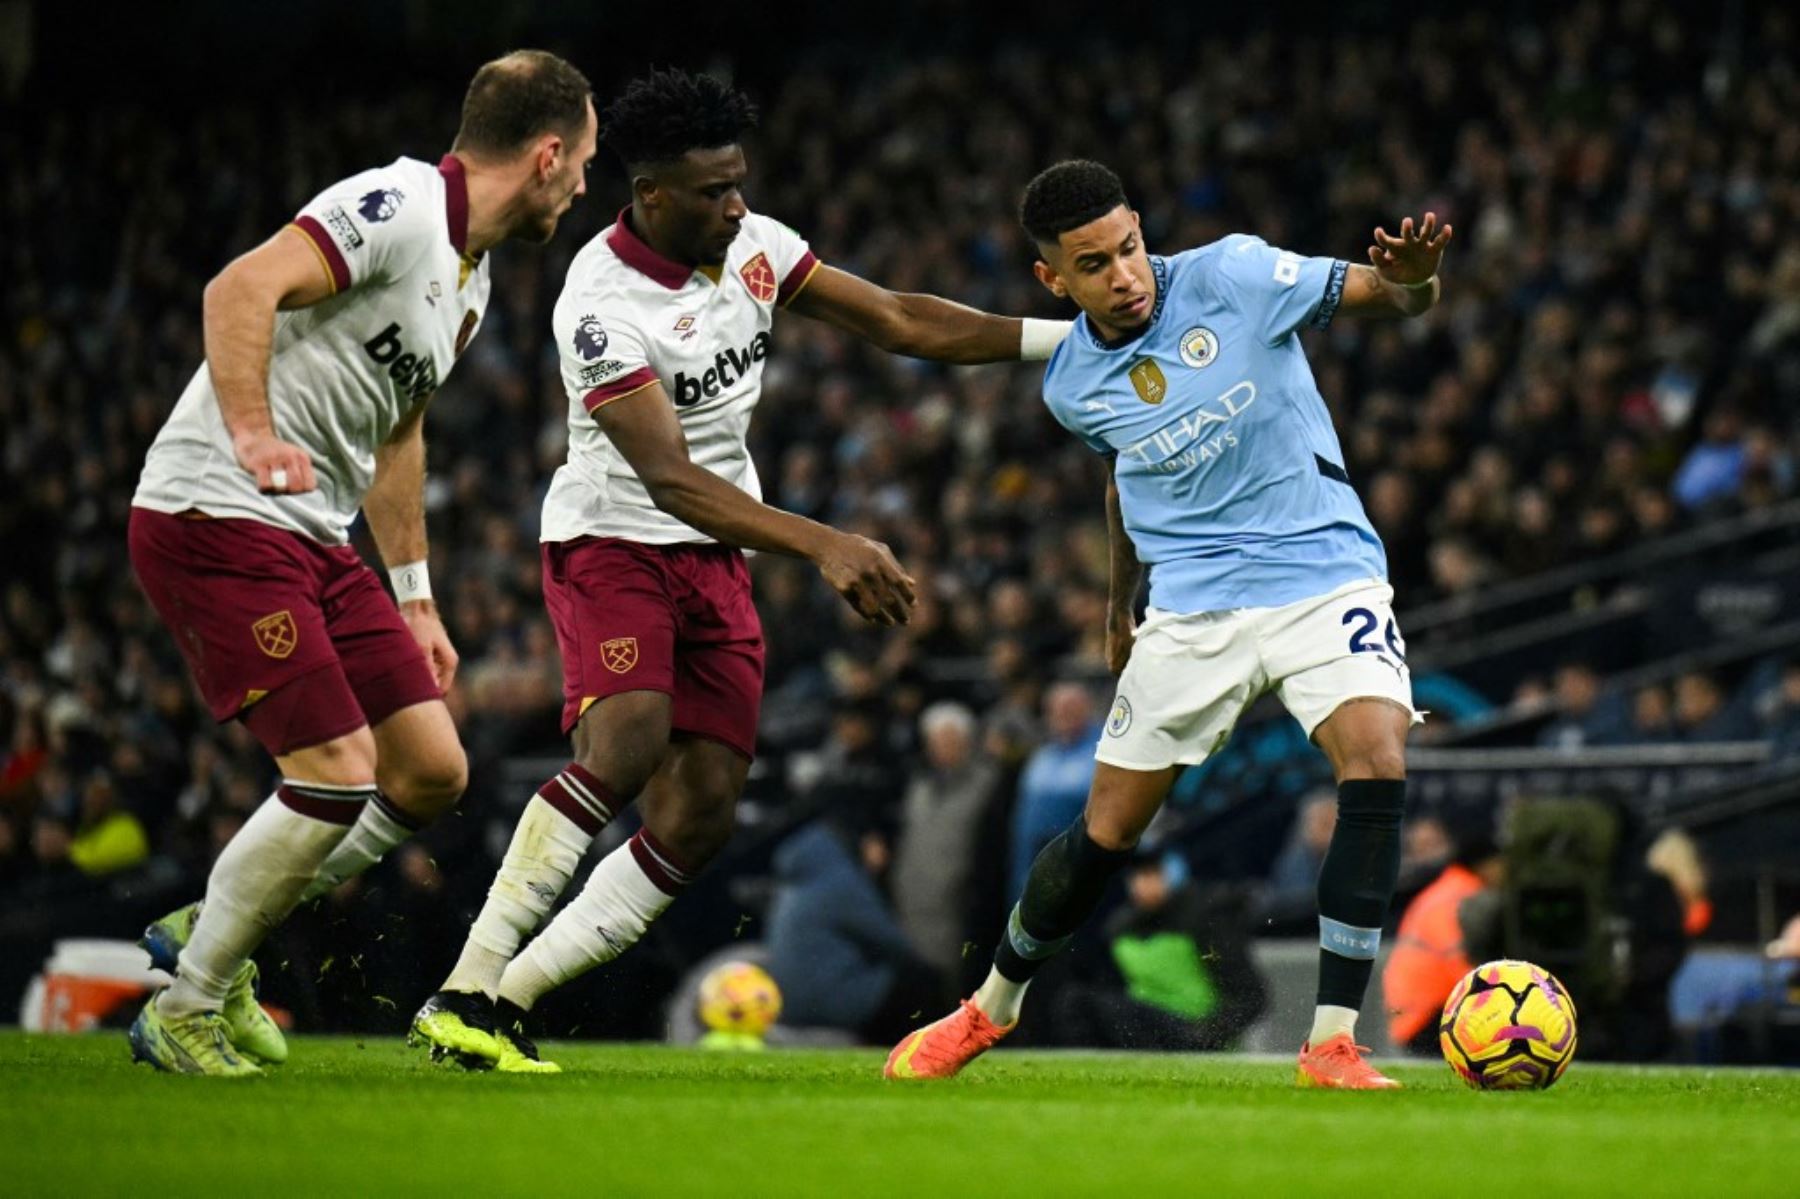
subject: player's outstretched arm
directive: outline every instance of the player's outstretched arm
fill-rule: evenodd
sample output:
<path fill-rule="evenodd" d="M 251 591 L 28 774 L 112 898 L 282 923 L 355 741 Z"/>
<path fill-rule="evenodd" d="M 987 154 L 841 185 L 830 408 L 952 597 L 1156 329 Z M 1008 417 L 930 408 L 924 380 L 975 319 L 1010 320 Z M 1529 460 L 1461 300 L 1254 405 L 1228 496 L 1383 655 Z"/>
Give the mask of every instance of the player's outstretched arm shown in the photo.
<path fill-rule="evenodd" d="M 333 294 L 333 279 L 308 237 L 291 225 L 226 266 L 206 287 L 203 298 L 203 324 L 206 361 L 240 467 L 255 476 L 261 492 L 289 494 L 311 491 L 316 485 L 312 464 L 304 450 L 277 437 L 266 388 L 276 310 L 309 306 Z"/>
<path fill-rule="evenodd" d="M 789 310 L 817 319 L 860 337 L 892 353 L 947 362 L 967 364 L 1048 358 L 1069 330 L 1069 322 L 1013 318 L 993 315 L 933 295 L 892 292 L 841 270 L 821 265 L 789 303 Z"/>
<path fill-rule="evenodd" d="M 388 567 L 400 613 L 426 656 L 441 691 L 450 689 L 459 661 L 431 594 L 427 568 L 428 546 L 424 499 L 426 453 L 423 432 L 425 404 L 421 402 L 376 451 L 376 473 L 363 502 L 363 512 L 384 564 Z"/>
<path fill-rule="evenodd" d="M 1105 635 L 1105 651 L 1109 669 L 1115 674 L 1122 673 L 1128 661 L 1135 641 L 1135 603 L 1143 578 L 1143 568 L 1124 523 L 1119 492 L 1115 477 L 1116 459 L 1109 460 L 1106 503 L 1109 550 L 1109 599 Z"/>
<path fill-rule="evenodd" d="M 1375 244 L 1368 247 L 1369 266 L 1352 265 L 1348 271 L 1338 314 L 1367 317 L 1408 317 L 1420 315 L 1435 305 L 1440 293 L 1438 270 L 1445 249 L 1452 238 L 1451 225 L 1438 225 L 1436 214 L 1429 212 L 1416 224 L 1410 216 L 1402 220 L 1397 238 L 1378 227 L 1373 233 Z"/>
<path fill-rule="evenodd" d="M 766 505 L 692 461 L 681 427 L 662 384 L 654 383 L 596 407 L 592 413 L 602 430 L 638 476 L 659 509 L 724 544 L 804 558 L 814 563 L 829 584 L 866 619 L 883 626 L 908 623 L 915 599 L 914 580 L 899 566 L 887 546 Z"/>

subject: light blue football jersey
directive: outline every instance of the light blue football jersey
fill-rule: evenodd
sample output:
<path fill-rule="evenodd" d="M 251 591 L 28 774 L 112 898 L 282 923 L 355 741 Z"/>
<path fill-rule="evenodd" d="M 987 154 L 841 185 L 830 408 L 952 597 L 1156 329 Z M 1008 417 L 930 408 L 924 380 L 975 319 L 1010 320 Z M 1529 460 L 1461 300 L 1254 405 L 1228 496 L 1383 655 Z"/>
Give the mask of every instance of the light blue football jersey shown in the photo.
<path fill-rule="evenodd" d="M 1335 430 L 1301 347 L 1299 329 L 1328 325 L 1342 297 L 1346 262 L 1279 251 L 1254 236 L 1235 235 L 1170 257 L 1151 256 L 1157 294 L 1149 327 L 1123 344 L 1106 344 L 1083 315 L 1050 360 L 1042 387 L 1045 401 L 1057 420 L 1098 452 L 1114 456 L 1123 518 L 1140 560 L 1150 565 L 1151 606 L 1183 614 L 1282 605 L 1325 594 L 1352 581 L 1387 578 L 1386 552 L 1348 479 Z"/>

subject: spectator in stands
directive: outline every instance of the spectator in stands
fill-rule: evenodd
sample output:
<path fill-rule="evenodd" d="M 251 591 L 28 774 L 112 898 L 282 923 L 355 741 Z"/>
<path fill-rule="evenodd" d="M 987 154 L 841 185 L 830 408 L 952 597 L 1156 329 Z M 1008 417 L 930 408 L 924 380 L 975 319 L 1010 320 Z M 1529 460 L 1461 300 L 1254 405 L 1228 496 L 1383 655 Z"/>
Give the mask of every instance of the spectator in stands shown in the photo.
<path fill-rule="evenodd" d="M 1673 724 L 1675 737 L 1680 740 L 1695 742 L 1735 741 L 1755 739 L 1756 733 L 1754 723 L 1744 705 L 1728 695 L 1715 676 L 1705 671 L 1695 670 L 1681 675 L 1674 684 Z"/>
<path fill-rule="evenodd" d="M 1651 870 L 1668 880 L 1682 906 L 1684 931 L 1691 938 L 1701 936 L 1712 923 L 1714 907 L 1710 898 L 1708 872 L 1696 842 L 1685 832 L 1677 828 L 1670 828 L 1661 833 L 1652 843 L 1647 852 L 1647 862 Z"/>
<path fill-rule="evenodd" d="M 1435 1049 L 1437 1016 L 1457 981 L 1475 966 L 1466 949 L 1463 919 L 1464 905 L 1475 896 L 1499 886 L 1504 877 L 1504 863 L 1497 846 L 1490 815 L 1486 811 L 1463 818 L 1453 836 L 1455 847 L 1450 863 L 1404 910 L 1382 976 L 1382 989 L 1389 1020 L 1389 1036 L 1394 1043 L 1427 1053 Z"/>
<path fill-rule="evenodd" d="M 1734 408 L 1721 406 L 1707 415 L 1704 422 L 1702 438 L 1689 452 L 1677 471 L 1671 485 L 1674 498 L 1690 511 L 1698 510 L 1736 494 L 1740 487 L 1747 458 L 1742 417 Z"/>
<path fill-rule="evenodd" d="M 139 864 L 149 855 L 149 844 L 144 828 L 135 816 L 119 807 L 117 790 L 111 775 L 98 769 L 88 777 L 81 790 L 79 822 L 69 848 L 69 861 L 89 876 L 109 874 Z"/>
<path fill-rule="evenodd" d="M 75 834 L 72 820 L 64 813 L 65 803 L 41 805 L 31 825 L 29 869 L 23 871 L 17 894 L 25 904 L 62 902 L 92 889 L 88 877 L 77 868 L 71 857 Z"/>
<path fill-rule="evenodd" d="M 35 709 L 27 709 L 16 714 L 13 721 L 11 743 L 0 769 L 0 813 L 26 814 L 36 805 L 35 780 L 48 758 L 42 721 Z"/>
<path fill-rule="evenodd" d="M 1605 692 L 1599 674 L 1586 662 L 1577 661 L 1562 664 L 1555 673 L 1554 693 L 1557 715 L 1539 734 L 1538 744 L 1547 748 L 1578 749 L 1596 745 L 1617 744 L 1626 739 L 1627 715 L 1622 698 Z"/>
<path fill-rule="evenodd" d="M 898 805 L 902 784 L 900 768 L 881 739 L 884 727 L 880 705 L 870 698 L 843 702 L 833 711 L 830 734 L 819 755 L 810 794 L 821 811 L 829 812 L 841 809 L 866 809 L 891 819 Z"/>
<path fill-rule="evenodd" d="M 1045 741 L 1025 763 L 1013 816 L 1009 860 L 1009 898 L 1021 895 L 1031 864 L 1043 846 L 1071 824 L 1084 809 L 1094 770 L 1094 752 L 1100 733 L 1091 696 L 1085 686 L 1071 681 L 1053 685 L 1044 698 Z"/>
<path fill-rule="evenodd" d="M 1334 790 L 1322 786 L 1301 799 L 1286 843 L 1271 868 L 1259 906 L 1263 920 L 1279 925 L 1312 918 L 1316 912 L 1318 876 L 1335 827 L 1338 800 Z"/>
<path fill-rule="evenodd" d="M 1437 877 L 1454 853 L 1455 845 L 1448 829 L 1440 815 L 1429 810 L 1410 814 L 1402 825 L 1402 849 L 1398 881 L 1389 913 L 1396 916 L 1415 895 Z"/>
<path fill-rule="evenodd" d="M 998 766 L 977 747 L 977 721 L 966 706 L 945 700 L 926 709 L 920 719 L 925 765 L 914 771 L 902 802 L 901 825 L 893 869 L 893 892 L 898 920 L 922 959 L 938 970 L 952 991 L 959 982 L 967 931 L 976 916 L 973 885 L 978 861 L 988 839 L 983 835 L 994 809 L 1000 775 Z"/>
<path fill-rule="evenodd" d="M 1628 743 L 1637 744 L 1668 741 L 1674 739 L 1675 729 L 1669 691 L 1655 683 L 1640 687 L 1633 697 L 1631 721 L 1625 736 Z"/>
<path fill-rule="evenodd" d="M 1782 666 L 1778 684 L 1763 715 L 1763 733 L 1774 742 L 1774 753 L 1777 758 L 1800 757 L 1800 658 L 1789 661 Z"/>
<path fill-rule="evenodd" d="M 1153 843 L 1140 849 L 1126 874 L 1126 900 L 1106 922 L 1103 934 L 1106 956 L 1085 958 L 1076 978 L 1054 992 L 1059 1041 L 1070 1045 L 1145 1050 L 1204 1051 L 1231 1048 L 1267 1007 L 1267 988 L 1249 955 L 1250 919 L 1247 891 L 1225 884 L 1202 888 L 1192 879 L 1182 855 Z"/>
<path fill-rule="evenodd" d="M 1669 984 L 1669 1008 L 1674 1024 L 1692 1036 L 1698 1060 L 1705 1062 L 1757 1060 L 1744 1053 L 1756 1041 L 1743 1033 L 1750 1022 L 1764 1023 L 1778 1013 L 1781 1019 L 1775 1029 L 1791 1028 L 1793 1012 L 1800 1011 L 1800 915 L 1795 915 L 1761 953 L 1714 947 L 1709 953 L 1689 955 Z"/>
<path fill-rule="evenodd" d="M 848 1032 L 869 1043 L 887 1043 L 905 1034 L 917 1013 L 944 1005 L 946 992 L 936 970 L 920 960 L 898 923 L 878 883 L 889 861 L 888 841 L 876 824 L 857 813 L 844 811 L 803 826 L 778 847 L 775 858 L 777 888 L 767 916 L 768 969 L 783 993 L 782 1022 L 797 1027 L 832 1028 Z"/>

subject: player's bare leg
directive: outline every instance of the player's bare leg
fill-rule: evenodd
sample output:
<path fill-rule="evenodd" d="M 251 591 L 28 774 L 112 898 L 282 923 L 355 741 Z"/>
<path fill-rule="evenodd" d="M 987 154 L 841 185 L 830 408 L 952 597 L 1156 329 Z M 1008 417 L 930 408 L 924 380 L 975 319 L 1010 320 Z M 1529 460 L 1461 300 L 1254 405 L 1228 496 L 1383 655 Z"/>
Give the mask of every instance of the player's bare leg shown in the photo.
<path fill-rule="evenodd" d="M 521 1029 L 526 1013 L 548 991 L 626 952 L 728 842 L 735 823 L 735 805 L 748 773 L 749 761 L 732 749 L 702 737 L 676 736 L 662 765 L 638 800 L 645 827 L 601 861 L 580 893 L 509 966 L 500 983 L 496 1008 L 502 1068 L 532 1069 L 522 1058 L 536 1058 Z"/>
<path fill-rule="evenodd" d="M 277 756 L 283 782 L 222 851 L 209 877 L 206 897 L 180 950 L 175 982 L 153 999 L 132 1029 L 133 1056 L 172 1071 L 231 1075 L 255 1071 L 242 1054 L 252 1051 L 265 1060 L 282 1061 L 287 1053 L 278 1031 L 256 1005 L 242 972 L 257 946 L 293 909 L 322 866 L 376 794 L 376 742 L 365 725 L 342 737 Z"/>
<path fill-rule="evenodd" d="M 542 786 L 526 806 L 498 872 L 457 963 L 440 990 L 427 1001 L 413 1021 L 414 1039 L 431 1045 L 435 1055 L 455 1055 L 466 1064 L 499 1061 L 502 1045 L 495 1037 L 491 1002 L 499 991 L 502 976 L 524 942 L 546 920 L 598 833 L 642 792 L 668 754 L 672 703 L 667 693 L 641 689 L 599 699 L 583 712 L 573 731 L 575 760 Z"/>
<path fill-rule="evenodd" d="M 1121 868 L 1162 804 L 1177 770 L 1136 771 L 1098 762 L 1084 816 L 1047 845 L 1033 863 L 1023 895 L 1013 909 L 987 981 L 956 1012 L 907 1036 L 891 1052 L 883 1073 L 891 1079 L 950 1078 L 1016 1026 L 1024 994 L 1037 968 L 1065 947 L 1099 901 L 1109 880 Z"/>
<path fill-rule="evenodd" d="M 466 788 L 468 776 L 467 759 L 446 704 L 439 700 L 404 707 L 375 725 L 377 793 L 356 824 L 333 851 L 303 895 L 302 902 L 322 894 L 369 869 L 390 850 L 451 810 Z"/>
<path fill-rule="evenodd" d="M 1338 821 L 1320 873 L 1319 896 L 1321 940 L 1318 1000 L 1313 1027 L 1300 1055 L 1297 1076 L 1301 1085 L 1356 1089 L 1381 1089 L 1399 1086 L 1366 1064 L 1355 1041 L 1355 1023 L 1379 948 L 1380 934 L 1397 881 L 1405 787 L 1404 742 L 1413 714 L 1385 698 L 1359 698 L 1346 701 L 1315 729 L 1313 738 L 1331 763 L 1339 788 Z"/>

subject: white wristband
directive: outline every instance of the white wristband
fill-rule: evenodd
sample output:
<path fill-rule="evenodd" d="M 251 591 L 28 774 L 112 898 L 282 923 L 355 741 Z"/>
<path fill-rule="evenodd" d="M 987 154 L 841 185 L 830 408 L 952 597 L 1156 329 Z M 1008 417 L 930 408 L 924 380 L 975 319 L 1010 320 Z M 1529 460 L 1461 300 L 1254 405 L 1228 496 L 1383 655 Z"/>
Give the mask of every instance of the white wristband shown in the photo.
<path fill-rule="evenodd" d="M 1438 276 L 1434 275 L 1423 281 L 1415 283 L 1403 283 L 1397 285 L 1407 290 L 1416 292 L 1429 289 L 1435 284 Z"/>
<path fill-rule="evenodd" d="M 428 572 L 428 564 L 425 559 L 390 568 L 389 575 L 397 603 L 402 604 L 413 601 L 427 601 L 433 599 Z"/>
<path fill-rule="evenodd" d="M 1021 323 L 1020 361 L 1047 360 L 1055 351 L 1072 327 L 1072 322 L 1029 318 L 1024 318 Z"/>

